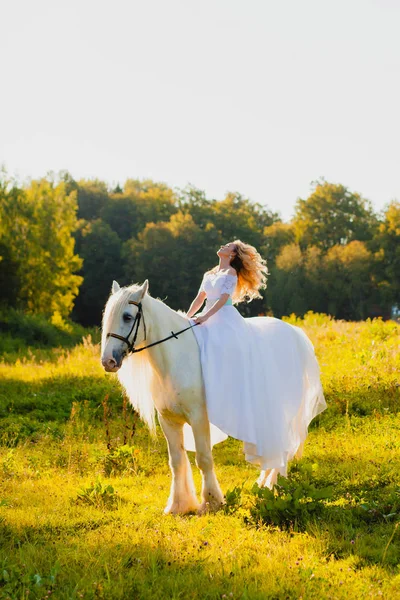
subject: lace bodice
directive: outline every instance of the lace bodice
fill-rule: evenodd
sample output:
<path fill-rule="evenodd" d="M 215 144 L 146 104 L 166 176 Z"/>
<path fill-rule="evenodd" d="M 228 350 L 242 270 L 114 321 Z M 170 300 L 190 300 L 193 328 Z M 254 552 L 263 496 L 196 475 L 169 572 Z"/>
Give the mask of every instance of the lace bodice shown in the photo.
<path fill-rule="evenodd" d="M 209 272 L 204 275 L 199 291 L 200 292 L 205 292 L 207 296 L 208 301 L 212 300 L 213 301 L 218 300 L 222 294 L 229 294 L 230 297 L 234 292 L 237 282 L 237 276 L 228 274 L 221 272 L 211 273 L 213 272 Z"/>

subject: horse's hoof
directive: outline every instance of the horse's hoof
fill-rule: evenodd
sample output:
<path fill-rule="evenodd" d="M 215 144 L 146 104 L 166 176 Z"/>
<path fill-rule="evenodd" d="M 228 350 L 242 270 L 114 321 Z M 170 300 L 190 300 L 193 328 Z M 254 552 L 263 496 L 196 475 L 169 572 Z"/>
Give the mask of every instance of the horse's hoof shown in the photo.
<path fill-rule="evenodd" d="M 166 515 L 170 514 L 173 515 L 194 513 L 198 512 L 199 508 L 199 504 L 196 500 L 196 502 L 174 502 L 166 506 L 164 510 L 164 514 Z"/>
<path fill-rule="evenodd" d="M 200 516 L 209 512 L 215 512 L 219 510 L 222 506 L 224 502 L 223 498 L 219 499 L 215 498 L 211 498 L 210 501 L 203 501 L 201 505 L 199 507 L 197 513 Z"/>
<path fill-rule="evenodd" d="M 198 516 L 201 516 L 210 512 L 211 512 L 210 504 L 208 502 L 204 502 L 200 504 L 200 505 L 197 512 Z"/>

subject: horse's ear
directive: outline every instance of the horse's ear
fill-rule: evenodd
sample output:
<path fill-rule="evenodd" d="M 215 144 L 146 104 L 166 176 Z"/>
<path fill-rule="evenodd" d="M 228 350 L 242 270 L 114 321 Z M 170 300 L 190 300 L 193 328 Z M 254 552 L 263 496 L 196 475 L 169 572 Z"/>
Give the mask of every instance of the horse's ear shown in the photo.
<path fill-rule="evenodd" d="M 112 294 L 114 294 L 120 290 L 120 287 L 117 281 L 114 280 L 112 284 Z"/>
<path fill-rule="evenodd" d="M 146 293 L 148 292 L 149 284 L 148 280 L 146 279 L 141 288 L 140 293 L 140 299 L 142 300 Z"/>

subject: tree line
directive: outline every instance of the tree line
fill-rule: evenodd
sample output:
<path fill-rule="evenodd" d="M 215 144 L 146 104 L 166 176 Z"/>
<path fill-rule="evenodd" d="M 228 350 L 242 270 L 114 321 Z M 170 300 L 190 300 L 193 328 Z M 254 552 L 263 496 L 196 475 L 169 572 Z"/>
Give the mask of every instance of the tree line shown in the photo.
<path fill-rule="evenodd" d="M 291 222 L 283 222 L 277 213 L 237 193 L 228 193 L 223 200 L 208 199 L 203 191 L 190 186 L 178 191 L 155 181 L 128 179 L 123 186 L 111 189 L 105 182 L 98 180 L 76 180 L 67 172 L 22 184 L 12 179 L 3 171 L 0 177 L 0 304 L 4 307 L 17 307 L 27 312 L 48 315 L 55 323 L 70 316 L 83 325 L 98 325 L 114 278 L 124 285 L 149 279 L 151 295 L 162 298 L 172 308 L 186 310 L 197 291 L 204 272 L 217 263 L 216 251 L 221 244 L 238 238 L 257 247 L 267 262 L 270 274 L 262 299 L 239 307 L 243 315 L 272 314 L 278 317 L 292 313 L 301 315 L 310 310 L 327 313 L 337 318 L 357 320 L 380 315 L 388 317 L 400 298 L 400 203 L 394 200 L 379 214 L 374 211 L 370 202 L 342 185 L 321 180 L 314 183 L 309 198 L 297 200 Z"/>

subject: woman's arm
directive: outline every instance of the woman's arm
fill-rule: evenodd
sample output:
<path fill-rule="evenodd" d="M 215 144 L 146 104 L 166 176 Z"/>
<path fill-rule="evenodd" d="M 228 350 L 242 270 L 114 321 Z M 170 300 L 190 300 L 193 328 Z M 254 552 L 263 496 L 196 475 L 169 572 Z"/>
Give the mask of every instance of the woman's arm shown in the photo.
<path fill-rule="evenodd" d="M 204 322 L 226 304 L 226 302 L 230 296 L 230 294 L 225 293 L 220 295 L 220 297 L 206 313 L 200 316 L 195 318 L 196 323 L 200 323 L 200 324 Z"/>
<path fill-rule="evenodd" d="M 196 297 L 191 304 L 188 312 L 187 313 L 187 317 L 190 318 L 200 309 L 203 304 L 206 297 L 206 293 L 202 291 L 198 293 Z"/>

